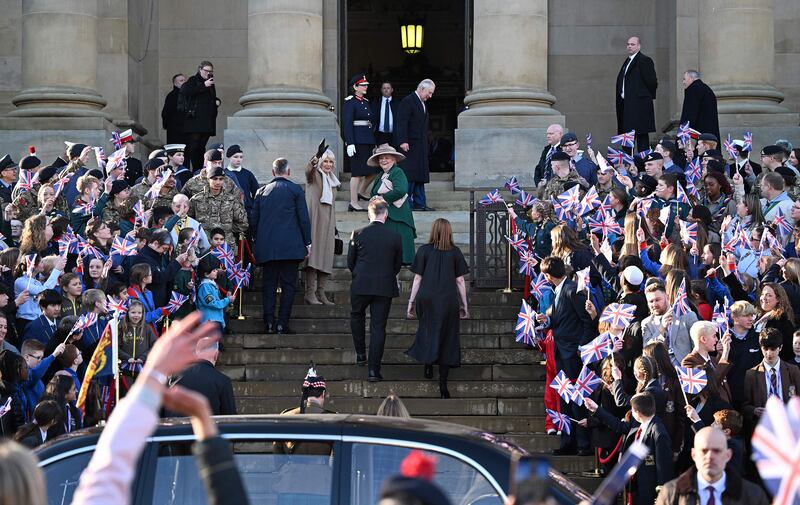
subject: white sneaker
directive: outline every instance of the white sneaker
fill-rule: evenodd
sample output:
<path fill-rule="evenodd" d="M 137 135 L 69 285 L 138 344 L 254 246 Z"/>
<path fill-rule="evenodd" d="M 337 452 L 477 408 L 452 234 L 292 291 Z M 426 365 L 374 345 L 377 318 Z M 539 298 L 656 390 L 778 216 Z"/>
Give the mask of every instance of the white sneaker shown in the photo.
<path fill-rule="evenodd" d="M 547 430 L 547 435 L 556 435 L 557 433 L 555 429 L 552 428 Z"/>

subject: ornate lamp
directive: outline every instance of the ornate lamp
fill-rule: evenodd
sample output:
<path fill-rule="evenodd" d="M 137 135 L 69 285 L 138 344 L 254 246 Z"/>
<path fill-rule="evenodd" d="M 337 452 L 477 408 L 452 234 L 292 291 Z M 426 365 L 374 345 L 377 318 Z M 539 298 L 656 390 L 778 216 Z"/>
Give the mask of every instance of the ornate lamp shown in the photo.
<path fill-rule="evenodd" d="M 420 19 L 415 19 L 407 18 L 400 21 L 401 44 L 404 51 L 409 54 L 416 54 L 421 52 L 423 47 L 424 31 L 424 20 Z"/>

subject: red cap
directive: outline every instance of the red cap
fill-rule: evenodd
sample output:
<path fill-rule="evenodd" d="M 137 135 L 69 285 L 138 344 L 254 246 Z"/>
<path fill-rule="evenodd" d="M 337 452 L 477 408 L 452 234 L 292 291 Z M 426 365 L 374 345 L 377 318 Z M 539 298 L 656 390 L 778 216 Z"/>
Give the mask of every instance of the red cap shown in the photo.
<path fill-rule="evenodd" d="M 31 146 L 33 145 L 29 146 L 29 153 L 32 155 L 34 155 L 36 152 L 35 146 Z"/>

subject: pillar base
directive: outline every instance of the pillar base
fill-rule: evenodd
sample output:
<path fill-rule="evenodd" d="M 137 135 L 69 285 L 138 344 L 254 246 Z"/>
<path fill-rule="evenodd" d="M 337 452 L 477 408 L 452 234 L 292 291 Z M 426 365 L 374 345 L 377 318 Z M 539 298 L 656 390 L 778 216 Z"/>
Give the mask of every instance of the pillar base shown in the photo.
<path fill-rule="evenodd" d="M 321 109 L 322 115 L 315 117 L 304 116 L 295 112 L 257 117 L 248 117 L 243 114 L 246 110 L 241 111 L 234 116 L 228 118 L 228 125 L 224 132 L 224 145 L 239 144 L 245 154 L 244 166 L 253 172 L 261 184 L 272 179 L 271 169 L 273 160 L 280 157 L 288 159 L 291 167 L 291 179 L 298 183 L 305 183 L 304 170 L 309 159 L 315 154 L 318 145 L 324 137 L 337 157 L 337 168 L 342 171 L 342 144 L 340 140 L 339 128 L 335 117 L 329 110 Z M 286 104 L 284 110 L 294 110 L 295 106 Z M 306 108 L 299 106 L 300 111 L 311 112 Z"/>
<path fill-rule="evenodd" d="M 779 139 L 786 139 L 796 146 L 800 145 L 800 114 L 795 113 L 767 114 L 727 114 L 719 113 L 720 134 L 724 140 L 729 133 L 733 138 L 741 139 L 743 131 L 749 131 L 753 133 L 753 154 L 752 159 L 758 160 L 758 154 L 764 146 L 772 144 Z"/>
<path fill-rule="evenodd" d="M 64 141 L 77 142 L 93 146 L 107 146 L 111 133 L 116 129 L 114 124 L 102 117 L 40 117 L 0 117 L 0 152 L 10 153 L 15 160 L 27 154 L 26 146 L 36 146 L 37 156 L 47 165 L 58 156 L 64 156 L 65 146 Z M 92 155 L 89 164 L 90 168 L 96 164 Z"/>
<path fill-rule="evenodd" d="M 301 117 L 334 118 L 331 108 L 332 104 L 328 97 L 320 93 L 313 91 L 277 89 L 271 88 L 260 88 L 258 89 L 248 90 L 246 94 L 241 97 L 239 101 L 244 108 L 233 115 L 237 117 Z"/>
<path fill-rule="evenodd" d="M 561 113 L 551 108 L 556 100 L 555 96 L 544 90 L 539 90 L 528 88 L 484 88 L 473 92 L 464 98 L 464 103 L 467 108 L 460 116 L 547 116 L 557 115 Z"/>
<path fill-rule="evenodd" d="M 12 98 L 12 102 L 18 109 L 10 111 L 8 115 L 12 117 L 99 117 L 108 120 L 112 119 L 111 115 L 101 110 L 108 103 L 94 90 L 81 88 L 63 87 L 56 86 L 32 88 L 24 90 Z"/>

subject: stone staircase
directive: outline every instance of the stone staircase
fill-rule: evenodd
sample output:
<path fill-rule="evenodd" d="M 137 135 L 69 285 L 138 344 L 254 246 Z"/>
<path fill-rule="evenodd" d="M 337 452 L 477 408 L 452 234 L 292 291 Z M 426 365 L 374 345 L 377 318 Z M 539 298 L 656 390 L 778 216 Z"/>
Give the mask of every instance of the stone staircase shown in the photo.
<path fill-rule="evenodd" d="M 290 325 L 298 334 L 285 336 L 263 334 L 259 275 L 257 270 L 252 291 L 245 291 L 242 302 L 245 320 L 231 319 L 232 335 L 227 336 L 219 367 L 233 379 L 240 413 L 261 414 L 276 413 L 299 404 L 302 380 L 309 361 L 313 360 L 328 383 L 330 398 L 326 406 L 339 412 L 374 414 L 382 400 L 392 392 L 400 396 L 412 415 L 467 425 L 511 438 L 531 452 L 545 453 L 558 446 L 558 437 L 543 434 L 544 418 L 543 395 L 545 373 L 541 354 L 515 342 L 513 330 L 521 294 L 471 290 L 468 294 L 471 318 L 461 322 L 462 366 L 450 372 L 449 387 L 452 399 L 440 400 L 436 372 L 432 380 L 423 379 L 423 367 L 403 354 L 413 341 L 418 322 L 404 318 L 412 275 L 405 267 L 401 272 L 401 296 L 394 300 L 387 328 L 387 338 L 382 370 L 385 381 L 374 383 L 367 382 L 367 368 L 356 366 L 349 324 L 349 277 L 345 256 L 337 256 L 328 292 L 335 306 L 308 306 L 302 304 L 302 286 L 298 290 Z M 415 212 L 419 244 L 427 241 L 431 223 L 438 217 L 446 217 L 453 225 L 456 242 L 467 255 L 469 236 L 468 191 L 453 191 L 452 174 L 432 174 L 434 181 L 428 191 L 429 204 L 438 212 Z M 583 478 L 580 473 L 594 469 L 593 457 L 552 457 L 554 466 L 568 474 L 587 489 L 594 489 L 600 480 Z M 343 237 L 367 222 L 366 213 L 346 212 L 348 196 L 343 190 L 337 203 L 337 221 Z"/>

